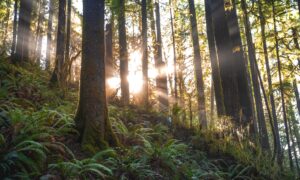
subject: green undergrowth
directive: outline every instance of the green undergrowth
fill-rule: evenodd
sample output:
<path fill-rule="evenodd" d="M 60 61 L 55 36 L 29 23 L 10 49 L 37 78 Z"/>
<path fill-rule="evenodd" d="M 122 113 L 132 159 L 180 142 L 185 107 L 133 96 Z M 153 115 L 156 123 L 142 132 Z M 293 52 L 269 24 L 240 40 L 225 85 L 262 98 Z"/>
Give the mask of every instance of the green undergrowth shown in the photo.
<path fill-rule="evenodd" d="M 2 59 L 0 63 L 0 177 L 8 179 L 271 179 L 283 179 L 289 177 L 281 172 L 274 166 L 268 166 L 270 160 L 266 158 L 260 153 L 253 154 L 248 148 L 241 145 L 232 143 L 230 138 L 215 138 L 212 132 L 201 134 L 191 137 L 189 141 L 174 139 L 172 127 L 160 113 L 142 111 L 135 107 L 123 108 L 113 105 L 109 105 L 109 115 L 113 129 L 123 146 L 118 148 L 102 150 L 91 156 L 83 151 L 77 141 L 78 134 L 74 127 L 73 120 L 77 102 L 77 90 L 71 90 L 67 92 L 63 92 L 58 89 L 48 89 L 49 73 L 28 64 L 23 68 L 12 65 Z"/>

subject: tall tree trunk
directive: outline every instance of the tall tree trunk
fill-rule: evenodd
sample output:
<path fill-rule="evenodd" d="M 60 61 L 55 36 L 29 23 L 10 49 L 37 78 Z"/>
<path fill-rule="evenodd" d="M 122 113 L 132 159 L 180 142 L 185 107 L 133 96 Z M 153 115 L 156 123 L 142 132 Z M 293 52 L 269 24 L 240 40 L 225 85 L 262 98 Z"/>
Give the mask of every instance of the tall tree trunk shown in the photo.
<path fill-rule="evenodd" d="M 8 0 L 6 2 L 6 6 L 7 6 L 5 18 L 3 20 L 3 26 L 2 26 L 4 30 L 2 38 L 2 43 L 3 41 L 2 48 L 3 46 L 2 51 L 3 52 L 0 52 L 1 54 L 0 55 L 6 54 L 7 50 L 6 44 L 7 42 L 7 35 L 9 26 L 10 16 L 11 13 L 10 12 L 11 9 L 10 8 L 11 2 Z"/>
<path fill-rule="evenodd" d="M 162 59 L 162 39 L 161 35 L 160 18 L 160 13 L 159 2 L 155 2 L 156 24 L 156 51 L 157 49 L 156 54 L 157 58 L 156 67 L 158 70 L 157 87 L 157 91 L 159 106 L 159 108 L 163 110 L 163 111 L 167 111 L 169 106 L 168 97 L 167 77 L 165 69 L 166 65 L 166 64 Z"/>
<path fill-rule="evenodd" d="M 265 28 L 265 18 L 262 10 L 262 6 L 260 0 L 258 0 L 258 7 L 260 20 L 261 32 L 262 38 L 262 42 L 264 54 L 265 63 L 266 67 L 268 83 L 268 89 L 270 97 L 270 100 L 272 112 L 272 116 L 274 123 L 274 127 L 276 139 L 276 144 L 277 146 L 275 150 L 275 153 L 277 157 L 277 161 L 280 166 L 282 163 L 282 151 L 280 138 L 279 131 L 278 122 L 276 112 L 275 100 L 273 92 L 273 85 L 272 80 L 271 71 L 269 63 L 268 51 L 267 46 Z"/>
<path fill-rule="evenodd" d="M 270 146 L 269 142 L 267 129 L 265 119 L 263 107 L 262 99 L 260 90 L 258 77 L 259 69 L 256 68 L 256 63 L 257 59 L 256 58 L 256 54 L 252 38 L 250 22 L 249 21 L 247 9 L 247 5 L 245 1 L 246 0 L 241 0 L 241 6 L 243 11 L 244 23 L 246 35 L 247 45 L 248 49 L 248 53 L 252 78 L 252 82 L 254 91 L 255 102 L 256 106 L 257 119 L 259 127 L 259 132 L 260 136 L 259 136 L 261 147 L 265 150 L 270 150 Z"/>
<path fill-rule="evenodd" d="M 296 78 L 293 82 L 293 87 L 294 91 L 297 104 L 298 113 L 300 116 L 300 100 L 299 93 L 297 85 Z"/>
<path fill-rule="evenodd" d="M 205 99 L 204 86 L 202 68 L 201 63 L 201 59 L 199 43 L 198 31 L 197 24 L 194 0 L 189 0 L 189 6 L 191 29 L 194 53 L 194 70 L 195 74 L 197 91 L 198 103 L 198 116 L 200 123 L 200 127 L 204 129 L 207 129 L 207 120 L 206 116 Z"/>
<path fill-rule="evenodd" d="M 79 104 L 75 120 L 77 128 L 80 134 L 80 138 L 82 147 L 94 153 L 100 149 L 104 149 L 108 145 L 118 145 L 117 140 L 114 134 L 113 134 L 110 122 L 108 118 L 108 111 L 106 102 L 105 83 L 105 55 L 104 32 L 104 0 L 90 0 L 88 1 L 83 1 L 83 28 L 82 51 L 81 77 L 80 86 L 80 91 Z"/>
<path fill-rule="evenodd" d="M 66 31 L 65 33 L 66 17 L 66 0 L 59 0 L 59 6 L 58 23 L 57 38 L 56 53 L 55 68 L 52 74 L 52 76 L 50 82 L 53 85 L 57 83 L 63 83 L 62 80 L 62 70 L 64 62 L 65 52 L 65 37 Z"/>
<path fill-rule="evenodd" d="M 72 5 L 72 0 L 68 0 L 67 7 L 67 24 L 66 39 L 66 46 L 65 57 L 65 61 L 67 61 L 67 63 L 70 59 L 70 44 L 71 28 L 71 21 Z"/>
<path fill-rule="evenodd" d="M 113 94 L 113 87 L 110 87 L 108 83 L 109 80 L 114 77 L 113 59 L 113 26 L 112 28 L 114 21 L 113 23 L 113 18 L 112 18 L 110 23 L 106 24 L 105 43 L 105 63 L 106 81 L 106 90 L 107 100 L 109 101 Z"/>
<path fill-rule="evenodd" d="M 217 54 L 219 62 L 220 73 L 222 86 L 223 90 L 224 100 L 226 115 L 232 117 L 237 124 L 239 117 L 239 111 L 240 107 L 239 103 L 238 84 L 237 86 L 236 68 L 237 68 L 234 64 L 232 54 L 232 46 L 228 28 L 225 16 L 224 1 L 222 0 L 210 0 L 209 4 L 211 8 L 213 22 L 215 39 L 217 50 Z"/>
<path fill-rule="evenodd" d="M 171 27 L 172 39 L 173 55 L 173 62 L 174 84 L 174 93 L 175 103 L 177 104 L 178 99 L 177 80 L 177 67 L 176 52 L 175 35 L 174 28 L 174 24 L 173 20 L 174 22 L 173 13 L 173 8 L 174 8 L 171 0 L 169 1 L 170 9 L 170 13 Z"/>
<path fill-rule="evenodd" d="M 284 97 L 284 90 L 282 78 L 281 67 L 281 63 L 279 51 L 279 44 L 277 28 L 276 16 L 275 9 L 274 1 L 272 1 L 272 11 L 274 30 L 276 55 L 277 61 L 278 70 L 280 87 L 281 96 L 282 110 L 284 123 L 285 129 L 286 138 L 288 147 L 288 153 L 290 165 L 291 170 L 293 171 L 294 167 L 292 159 L 291 147 L 290 143 L 289 130 L 287 120 L 286 109 Z"/>
<path fill-rule="evenodd" d="M 39 56 L 38 58 L 39 50 L 39 44 L 42 28 L 42 24 L 41 26 L 43 18 L 42 12 L 43 6 L 43 0 L 39 0 L 35 2 L 37 7 L 37 12 L 36 12 L 38 17 L 37 22 L 37 27 L 35 37 L 35 41 L 33 45 L 33 53 L 34 63 L 38 64 L 39 66 Z"/>
<path fill-rule="evenodd" d="M 300 133 L 298 125 L 299 123 L 296 118 L 295 115 L 293 108 L 292 104 L 291 106 L 290 104 L 289 109 L 291 116 L 291 118 L 290 118 L 292 122 L 291 122 L 292 124 L 293 132 L 295 136 L 297 142 L 295 143 L 297 143 L 298 151 L 300 150 Z"/>
<path fill-rule="evenodd" d="M 53 26 L 52 28 L 53 22 L 52 24 L 53 16 L 53 5 L 54 7 L 53 2 L 55 0 L 49 0 L 49 16 L 48 20 L 47 35 L 47 40 L 46 57 L 46 70 L 49 70 L 50 68 L 51 55 L 52 43 L 52 30 Z"/>
<path fill-rule="evenodd" d="M 129 104 L 129 97 L 130 99 L 129 92 L 129 85 L 127 77 L 128 75 L 128 59 L 127 42 L 126 38 L 125 13 L 125 0 L 120 0 L 119 14 L 118 18 L 119 24 L 118 22 L 119 28 L 119 39 L 120 59 L 120 68 L 121 88 L 121 96 L 123 105 L 125 105 L 125 106 Z"/>
<path fill-rule="evenodd" d="M 143 80 L 143 84 L 142 99 L 144 107 L 146 108 L 149 106 L 148 79 L 148 37 L 147 32 L 148 28 L 147 21 L 147 0 L 142 0 L 142 40 L 142 53 L 143 51 L 142 58 L 142 64 Z"/>
<path fill-rule="evenodd" d="M 13 29 L 13 38 L 11 50 L 11 56 L 12 60 L 14 59 L 14 55 L 16 50 L 16 44 L 17 34 L 18 18 L 17 20 L 18 12 L 18 6 L 19 0 L 15 0 L 14 7 L 14 14 Z"/>
<path fill-rule="evenodd" d="M 21 0 L 20 3 L 20 9 L 18 25 L 16 51 L 13 62 L 15 63 L 19 63 L 28 62 L 29 58 L 29 53 L 31 41 L 31 30 L 30 28 L 32 16 L 33 2 L 32 0 Z"/>
<path fill-rule="evenodd" d="M 214 36 L 214 30 L 213 26 L 211 9 L 209 5 L 209 0 L 205 0 L 205 8 L 207 37 L 208 40 L 210 57 L 212 70 L 212 74 L 214 89 L 214 94 L 215 92 L 217 110 L 218 116 L 224 116 L 225 114 L 225 110 L 223 92 L 220 75 L 220 73 L 217 56 L 216 48 L 216 44 Z"/>
<path fill-rule="evenodd" d="M 289 118 L 288 123 L 290 134 L 291 139 L 292 143 L 292 148 L 294 156 L 295 162 L 297 169 L 299 175 L 300 173 L 299 164 L 298 159 L 296 147 L 296 143 L 293 136 L 296 136 L 296 134 L 293 134 L 294 131 L 293 127 L 291 123 L 291 121 L 295 121 L 295 115 L 294 113 L 292 104 L 289 104 L 288 110 Z"/>
<path fill-rule="evenodd" d="M 252 121 L 253 118 L 254 123 L 256 120 L 254 114 L 254 110 L 252 104 L 253 97 L 252 96 L 251 86 L 250 79 L 248 71 L 248 65 L 247 60 L 244 56 L 243 48 L 242 44 L 240 31 L 239 27 L 238 20 L 235 3 L 235 0 L 233 0 L 232 8 L 228 8 L 228 10 L 226 13 L 227 19 L 227 23 L 231 40 L 232 42 L 232 49 L 234 62 L 237 72 L 238 89 L 239 93 L 239 99 L 241 107 L 242 113 L 242 117 L 240 117 L 241 123 L 245 124 Z"/>

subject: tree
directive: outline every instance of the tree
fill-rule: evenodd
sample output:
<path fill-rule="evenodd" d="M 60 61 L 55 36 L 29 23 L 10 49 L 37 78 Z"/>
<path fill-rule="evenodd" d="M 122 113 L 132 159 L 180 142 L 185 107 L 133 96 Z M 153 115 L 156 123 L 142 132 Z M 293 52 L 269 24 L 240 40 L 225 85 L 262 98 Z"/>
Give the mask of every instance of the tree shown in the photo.
<path fill-rule="evenodd" d="M 166 111 L 167 110 L 169 106 L 168 97 L 167 75 L 166 74 L 165 67 L 166 65 L 164 61 L 163 63 L 162 56 L 162 39 L 161 35 L 160 18 L 160 13 L 159 2 L 155 2 L 156 25 L 156 60 L 155 64 L 157 71 L 158 69 L 157 86 L 157 93 L 159 105 L 160 109 L 161 109 L 164 111 Z"/>
<path fill-rule="evenodd" d="M 232 56 L 232 46 L 226 19 L 225 17 L 224 0 L 212 0 L 208 2 L 211 9 L 213 22 L 214 31 L 214 35 L 217 49 L 217 55 L 219 62 L 220 73 L 223 92 L 226 115 L 232 117 L 237 123 L 239 119 L 239 111 L 240 107 L 239 100 L 239 96 L 236 73 L 236 68 L 237 68 L 234 64 Z"/>
<path fill-rule="evenodd" d="M 246 35 L 247 45 L 248 49 L 248 53 L 252 78 L 252 83 L 254 91 L 255 102 L 256 106 L 257 119 L 259 127 L 259 129 L 260 137 L 259 135 L 261 147 L 265 150 L 270 150 L 270 147 L 266 125 L 264 113 L 262 99 L 259 84 L 258 76 L 259 70 L 256 66 L 256 55 L 254 46 L 252 38 L 251 28 L 248 16 L 247 7 L 245 0 L 241 0 L 241 6 L 243 11 L 244 23 Z"/>
<path fill-rule="evenodd" d="M 83 1 L 83 26 L 82 49 L 81 79 L 80 84 L 80 93 L 78 109 L 75 120 L 77 129 L 80 134 L 80 141 L 83 147 L 93 152 L 97 150 L 102 149 L 108 145 L 117 145 L 117 140 L 114 134 L 113 134 L 108 116 L 108 111 L 106 102 L 105 83 L 105 62 L 104 27 L 104 0 L 91 0 L 87 1 Z"/>
<path fill-rule="evenodd" d="M 18 18 L 17 20 L 18 12 L 18 6 L 19 0 L 15 0 L 14 7 L 14 14 L 13 29 L 13 38 L 11 50 L 11 53 L 12 61 L 15 53 L 16 48 L 17 32 Z"/>
<path fill-rule="evenodd" d="M 216 99 L 217 110 L 218 116 L 222 116 L 225 115 L 224 99 L 223 95 L 223 91 L 221 82 L 219 66 L 217 56 L 216 48 L 216 44 L 214 35 L 214 31 L 212 19 L 211 8 L 210 8 L 208 0 L 205 0 L 205 9 L 207 37 L 209 47 L 209 51 L 211 63 L 212 71 L 212 76 L 214 88 L 214 92 Z"/>
<path fill-rule="evenodd" d="M 291 170 L 293 171 L 294 167 L 292 159 L 291 147 L 290 142 L 289 130 L 288 126 L 286 110 L 284 95 L 284 89 L 283 85 L 281 63 L 279 51 L 279 44 L 277 27 L 276 14 L 275 5 L 274 0 L 272 2 L 272 7 L 273 25 L 274 31 L 275 45 L 276 55 L 278 72 L 279 76 L 279 81 L 281 97 L 282 109 L 284 123 L 285 129 L 286 138 L 288 147 L 288 154 L 290 165 Z"/>
<path fill-rule="evenodd" d="M 107 100 L 109 101 L 113 93 L 113 89 L 107 83 L 109 79 L 113 77 L 114 68 L 113 67 L 113 30 L 112 25 L 113 27 L 113 22 L 111 19 L 111 22 L 107 24 L 106 25 L 105 42 L 105 63 L 106 81 L 106 90 Z"/>
<path fill-rule="evenodd" d="M 120 61 L 120 67 L 121 87 L 121 96 L 123 105 L 128 105 L 129 103 L 129 85 L 127 77 L 128 75 L 128 54 L 127 47 L 126 32 L 126 28 L 125 23 L 126 25 L 125 14 L 125 0 L 120 0 L 120 5 L 118 15 L 119 37 L 119 41 Z"/>
<path fill-rule="evenodd" d="M 14 55 L 13 62 L 15 63 L 19 63 L 28 62 L 29 58 L 29 53 L 31 41 L 30 35 L 31 37 L 31 30 L 30 28 L 32 16 L 33 2 L 32 0 L 21 0 L 20 3 L 20 8 L 18 25 L 17 36 L 17 40 L 15 56 Z"/>
<path fill-rule="evenodd" d="M 260 0 L 257 1 L 258 4 L 259 18 L 261 30 L 262 40 L 263 49 L 265 62 L 266 70 L 267 71 L 268 87 L 269 93 L 271 106 L 272 112 L 272 118 L 274 122 L 274 126 L 276 142 L 275 154 L 277 154 L 277 161 L 280 166 L 282 163 L 282 154 L 280 138 L 278 124 L 277 116 L 276 111 L 275 100 L 273 90 L 273 86 L 270 67 L 269 61 L 267 44 L 266 40 L 265 25 L 266 21 L 262 10 L 262 5 L 260 1 Z"/>
<path fill-rule="evenodd" d="M 148 107 L 149 103 L 148 82 L 148 39 L 147 32 L 148 28 L 147 23 L 147 0 L 142 0 L 142 40 L 142 63 L 143 81 L 143 91 L 142 89 L 143 98 L 142 96 L 144 106 L 147 107 Z"/>
<path fill-rule="evenodd" d="M 49 70 L 50 66 L 51 55 L 52 41 L 52 29 L 53 21 L 52 23 L 53 17 L 53 5 L 54 7 L 53 1 L 55 0 L 49 0 L 49 15 L 48 19 L 47 34 L 47 40 L 46 57 L 46 70 Z"/>
<path fill-rule="evenodd" d="M 248 71 L 248 65 L 247 60 L 244 56 L 243 48 L 241 39 L 241 35 L 239 26 L 235 3 L 235 0 L 233 0 L 231 5 L 227 3 L 228 9 L 225 14 L 226 16 L 228 29 L 232 45 L 231 47 L 232 55 L 234 66 L 236 70 L 239 99 L 240 107 L 239 111 L 241 111 L 242 115 L 240 118 L 241 123 L 246 124 L 253 121 L 254 124 L 256 120 L 254 117 L 254 110 L 252 101 L 253 99 L 252 95 L 250 79 Z"/>
<path fill-rule="evenodd" d="M 296 79 L 295 81 L 294 79 L 293 83 L 293 87 L 296 100 L 298 112 L 299 116 L 300 114 L 300 100 L 298 88 Z"/>
<path fill-rule="evenodd" d="M 63 74 L 62 70 L 65 58 L 65 37 L 66 31 L 65 33 L 66 19 L 66 0 L 59 0 L 59 4 L 58 21 L 57 37 L 56 52 L 55 66 L 50 82 L 53 85 L 57 83 L 61 83 L 59 84 L 61 85 L 63 78 Z"/>
<path fill-rule="evenodd" d="M 172 39 L 173 55 L 173 60 L 174 82 L 174 93 L 175 103 L 177 104 L 178 97 L 177 84 L 177 70 L 176 49 L 175 39 L 174 24 L 173 13 L 172 11 L 173 7 L 172 2 L 171 0 L 169 1 L 170 9 L 170 13 L 171 27 Z"/>
<path fill-rule="evenodd" d="M 67 7 L 67 24 L 66 39 L 66 45 L 65 56 L 65 60 L 68 61 L 70 60 L 70 44 L 71 28 L 71 21 L 72 5 L 72 0 L 68 0 Z"/>
<path fill-rule="evenodd" d="M 205 105 L 205 101 L 204 86 L 202 69 L 201 64 L 201 57 L 200 52 L 199 41 L 197 25 L 196 14 L 195 9 L 194 0 L 189 0 L 189 7 L 190 17 L 191 29 L 193 45 L 194 53 L 194 69 L 196 82 L 198 101 L 199 120 L 200 122 L 201 128 L 206 129 L 207 127 L 206 110 Z"/>

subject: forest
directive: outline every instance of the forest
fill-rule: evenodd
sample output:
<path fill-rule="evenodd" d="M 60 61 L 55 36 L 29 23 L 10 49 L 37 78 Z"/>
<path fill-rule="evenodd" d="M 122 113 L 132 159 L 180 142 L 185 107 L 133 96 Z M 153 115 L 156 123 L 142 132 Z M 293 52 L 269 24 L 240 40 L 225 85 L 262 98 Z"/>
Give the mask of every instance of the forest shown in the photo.
<path fill-rule="evenodd" d="M 300 0 L 0 0 L 0 179 L 39 179 L 43 180 L 80 179 L 161 180 L 228 179 L 300 179 L 300 83 Z"/>

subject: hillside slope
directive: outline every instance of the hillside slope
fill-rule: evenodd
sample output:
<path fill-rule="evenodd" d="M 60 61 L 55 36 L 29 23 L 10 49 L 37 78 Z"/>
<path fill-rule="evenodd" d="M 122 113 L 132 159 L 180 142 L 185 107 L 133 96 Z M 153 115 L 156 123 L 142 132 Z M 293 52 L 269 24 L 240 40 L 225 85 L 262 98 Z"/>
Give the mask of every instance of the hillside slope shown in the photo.
<path fill-rule="evenodd" d="M 200 133 L 194 130 L 179 126 L 174 127 L 160 112 L 150 112 L 142 110 L 135 106 L 121 107 L 116 104 L 109 105 L 109 116 L 115 132 L 122 143 L 122 147 L 115 147 L 91 154 L 83 151 L 77 141 L 77 133 L 74 127 L 73 117 L 76 110 L 77 98 L 77 89 L 70 89 L 67 93 L 57 89 L 48 89 L 49 74 L 29 65 L 22 68 L 9 64 L 6 59 L 1 59 L 0 64 L 0 177 L 11 179 L 290 179 L 289 173 L 278 170 L 277 166 L 271 166 L 271 161 L 258 151 L 252 157 L 253 151 L 236 143 L 232 143 L 231 139 L 221 138 L 216 138 L 216 134 L 210 132 Z"/>

